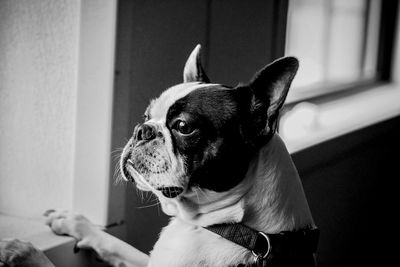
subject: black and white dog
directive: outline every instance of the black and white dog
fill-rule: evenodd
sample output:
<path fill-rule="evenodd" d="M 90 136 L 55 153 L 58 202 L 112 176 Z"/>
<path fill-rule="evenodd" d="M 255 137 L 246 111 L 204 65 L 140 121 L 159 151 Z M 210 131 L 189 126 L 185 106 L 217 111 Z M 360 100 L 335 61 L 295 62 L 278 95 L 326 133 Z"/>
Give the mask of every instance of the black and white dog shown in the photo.
<path fill-rule="evenodd" d="M 56 233 L 70 234 L 79 240 L 78 247 L 88 247 L 96 250 L 100 257 L 116 266 L 315 266 L 314 257 L 318 236 L 297 171 L 281 139 L 276 133 L 278 116 L 298 67 L 297 59 L 290 57 L 282 58 L 258 71 L 249 83 L 239 85 L 234 88 L 219 84 L 210 83 L 200 63 L 200 46 L 198 45 L 187 60 L 184 70 L 184 82 L 168 89 L 156 99 L 152 100 L 145 113 L 145 121 L 136 126 L 132 137 L 123 150 L 120 165 L 124 179 L 135 183 L 140 190 L 153 192 L 158 198 L 164 212 L 172 217 L 169 224 L 162 231 L 149 257 L 119 240 L 99 230 L 83 217 L 63 212 L 54 212 L 49 215 L 48 223 Z"/>
<path fill-rule="evenodd" d="M 263 236 L 266 249 L 262 254 L 254 253 L 258 262 L 263 257 L 277 265 L 292 263 L 302 266 L 305 262 L 312 266 L 315 239 L 314 224 L 297 172 L 282 141 L 275 132 L 278 116 L 298 67 L 297 59 L 289 57 L 278 60 L 259 71 L 247 85 L 240 85 L 234 88 L 219 84 L 210 83 L 200 64 L 200 45 L 191 54 L 184 68 L 184 83 L 171 87 L 150 103 L 145 113 L 145 122 L 136 126 L 133 136 L 124 149 L 121 161 L 121 168 L 126 179 L 136 183 L 139 189 L 153 192 L 159 198 L 163 211 L 172 217 L 168 226 L 164 228 L 150 256 L 152 266 L 235 266 L 254 262 L 254 256 L 246 243 L 235 239 L 236 233 L 254 230 L 269 234 L 281 233 L 281 240 Z"/>

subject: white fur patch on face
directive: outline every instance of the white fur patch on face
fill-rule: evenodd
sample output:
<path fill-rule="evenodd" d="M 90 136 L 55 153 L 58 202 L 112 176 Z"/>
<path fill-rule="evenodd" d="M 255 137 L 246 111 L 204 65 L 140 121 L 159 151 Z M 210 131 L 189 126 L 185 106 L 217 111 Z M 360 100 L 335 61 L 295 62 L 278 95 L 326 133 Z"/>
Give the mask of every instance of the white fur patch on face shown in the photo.
<path fill-rule="evenodd" d="M 192 82 L 190 83 L 184 83 L 176 85 L 170 88 L 165 91 L 156 99 L 152 100 L 149 112 L 150 116 L 153 121 L 159 121 L 165 122 L 168 111 L 171 106 L 178 100 L 186 96 L 190 93 L 198 89 L 214 86 L 216 86 L 219 84 L 204 84 L 197 82 Z"/>
<path fill-rule="evenodd" d="M 184 97 L 195 90 L 215 85 L 213 84 L 204 84 L 197 82 L 179 84 L 170 88 L 163 93 L 156 99 L 151 102 L 146 113 L 151 118 L 144 123 L 152 126 L 161 134 L 162 138 L 152 140 L 138 146 L 133 145 L 133 138 L 129 141 L 124 150 L 121 160 L 121 170 L 128 172 L 126 175 L 132 177 L 136 182 L 139 189 L 150 190 L 154 192 L 159 196 L 158 188 L 178 187 L 186 189 L 187 183 L 185 176 L 186 171 L 185 167 L 184 158 L 174 153 L 172 137 L 166 124 L 166 119 L 169 108 L 178 100 Z"/>

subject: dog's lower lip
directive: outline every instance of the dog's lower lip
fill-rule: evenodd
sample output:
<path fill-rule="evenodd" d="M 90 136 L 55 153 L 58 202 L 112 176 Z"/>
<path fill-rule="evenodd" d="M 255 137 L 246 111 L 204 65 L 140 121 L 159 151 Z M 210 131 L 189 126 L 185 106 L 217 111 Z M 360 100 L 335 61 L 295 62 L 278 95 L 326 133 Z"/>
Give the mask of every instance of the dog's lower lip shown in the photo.
<path fill-rule="evenodd" d="M 139 179 L 140 180 L 136 180 L 130 175 L 132 174 L 128 173 L 129 177 L 131 177 L 131 179 L 128 179 L 132 182 L 135 183 L 138 188 L 143 191 L 150 191 L 150 190 L 145 183 L 144 183 Z M 130 164 L 127 164 L 127 169 L 130 169 L 130 171 L 135 171 L 137 173 L 134 168 L 132 164 L 128 163 Z"/>
<path fill-rule="evenodd" d="M 161 191 L 164 196 L 168 198 L 174 198 L 178 196 L 183 192 L 183 188 L 181 187 L 177 187 L 173 186 L 171 187 L 161 187 L 156 189 L 160 191 Z"/>

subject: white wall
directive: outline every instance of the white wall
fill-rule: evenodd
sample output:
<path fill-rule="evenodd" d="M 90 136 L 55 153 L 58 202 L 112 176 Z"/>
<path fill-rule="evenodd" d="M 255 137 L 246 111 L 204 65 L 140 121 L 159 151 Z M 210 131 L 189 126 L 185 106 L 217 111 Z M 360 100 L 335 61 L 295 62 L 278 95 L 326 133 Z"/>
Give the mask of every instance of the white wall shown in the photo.
<path fill-rule="evenodd" d="M 78 55 L 80 0 L 18 0 L 0 0 L 0 212 L 24 217 L 39 216 L 45 209 L 53 207 L 71 209 L 73 201 L 72 197 L 74 154 L 75 115 L 77 91 Z"/>

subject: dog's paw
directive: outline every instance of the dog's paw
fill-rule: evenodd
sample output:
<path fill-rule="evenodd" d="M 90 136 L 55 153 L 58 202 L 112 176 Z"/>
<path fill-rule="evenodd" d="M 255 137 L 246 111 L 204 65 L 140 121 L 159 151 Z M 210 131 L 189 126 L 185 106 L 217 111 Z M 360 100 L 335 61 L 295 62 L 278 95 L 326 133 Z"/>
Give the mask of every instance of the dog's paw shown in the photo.
<path fill-rule="evenodd" d="M 22 241 L 17 239 L 2 239 L 0 242 L 0 266 L 8 266 L 12 267 L 16 266 L 27 267 L 47 267 L 54 266 L 50 261 L 44 254 L 43 252 L 36 248 L 29 242 Z"/>
<path fill-rule="evenodd" d="M 59 235 L 68 235 L 73 237 L 78 240 L 77 246 L 82 247 L 85 240 L 96 234 L 96 232 L 100 230 L 97 226 L 90 222 L 85 216 L 68 211 L 58 211 L 50 210 L 45 213 L 46 219 L 46 223 L 51 229 L 55 233 Z"/>

